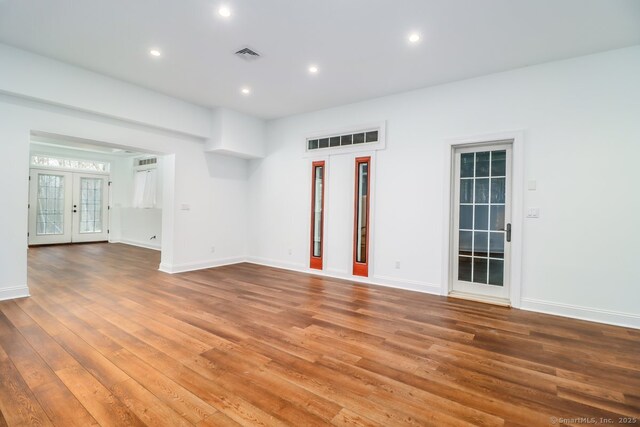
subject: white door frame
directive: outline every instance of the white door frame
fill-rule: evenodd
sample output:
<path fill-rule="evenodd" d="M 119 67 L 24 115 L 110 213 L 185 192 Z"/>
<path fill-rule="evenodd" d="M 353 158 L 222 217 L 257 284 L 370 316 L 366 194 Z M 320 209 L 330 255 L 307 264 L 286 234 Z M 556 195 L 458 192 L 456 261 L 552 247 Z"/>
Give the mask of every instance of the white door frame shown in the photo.
<path fill-rule="evenodd" d="M 509 274 L 510 290 L 509 299 L 510 305 L 517 308 L 521 306 L 523 215 L 524 189 L 524 131 L 509 131 L 498 133 L 454 138 L 446 140 L 444 146 L 444 161 L 443 224 L 442 251 L 443 257 L 441 291 L 441 295 L 448 296 L 451 290 L 453 273 L 452 255 L 451 250 L 452 228 L 454 224 L 453 213 L 452 185 L 454 177 L 454 154 L 455 148 L 462 146 L 478 145 L 507 140 L 512 141 L 512 213 L 511 269 Z"/>

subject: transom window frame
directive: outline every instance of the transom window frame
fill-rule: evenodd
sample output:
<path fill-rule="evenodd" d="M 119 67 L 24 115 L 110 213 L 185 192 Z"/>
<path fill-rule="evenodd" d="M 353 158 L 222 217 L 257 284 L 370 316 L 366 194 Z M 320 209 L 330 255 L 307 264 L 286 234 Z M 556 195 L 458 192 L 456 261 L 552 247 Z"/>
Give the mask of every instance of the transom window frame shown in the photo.
<path fill-rule="evenodd" d="M 386 148 L 386 120 L 384 121 L 364 124 L 342 128 L 313 132 L 305 137 L 304 144 L 304 157 L 309 157 L 328 156 L 338 154 L 356 153 L 381 150 Z M 377 142 L 367 142 L 342 146 L 313 149 L 309 149 L 309 141 L 312 140 L 336 137 L 346 135 L 372 132 L 378 131 L 378 138 Z"/>
<path fill-rule="evenodd" d="M 110 175 L 111 171 L 111 162 L 103 160 L 96 160 L 82 159 L 64 156 L 60 156 L 44 153 L 32 152 L 30 155 L 30 168 L 64 171 L 81 172 L 99 175 Z M 39 157 L 54 159 L 62 161 L 75 162 L 85 162 L 105 165 L 105 170 L 98 170 L 86 168 L 68 166 L 54 166 L 45 164 L 35 163 L 33 159 Z"/>

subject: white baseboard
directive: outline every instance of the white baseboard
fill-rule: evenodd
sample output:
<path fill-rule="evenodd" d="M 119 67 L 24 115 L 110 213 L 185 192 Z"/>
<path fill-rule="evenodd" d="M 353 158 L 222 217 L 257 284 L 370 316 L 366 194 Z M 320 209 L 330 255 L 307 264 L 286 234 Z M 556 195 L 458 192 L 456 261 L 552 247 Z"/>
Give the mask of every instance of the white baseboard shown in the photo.
<path fill-rule="evenodd" d="M 114 239 L 109 241 L 109 243 L 118 243 L 125 244 L 148 249 L 156 250 L 160 251 L 161 249 L 161 245 L 160 243 L 156 244 L 140 241 L 125 239 Z"/>
<path fill-rule="evenodd" d="M 640 329 L 640 315 L 634 314 L 600 309 L 546 301 L 529 298 L 522 298 L 520 308 L 525 310 L 549 314 L 590 321 Z"/>
<path fill-rule="evenodd" d="M 369 278 L 357 276 L 335 270 L 318 270 L 309 268 L 305 265 L 296 263 L 286 263 L 264 258 L 254 257 L 247 257 L 246 262 L 265 266 L 327 277 L 341 279 L 359 283 L 376 285 L 438 295 L 441 293 L 441 286 L 424 282 L 410 280 L 390 278 L 385 276 L 375 275 Z"/>
<path fill-rule="evenodd" d="M 234 264 L 241 263 L 246 261 L 244 257 L 231 257 L 221 259 L 211 260 L 192 263 L 177 264 L 171 265 L 164 263 L 160 264 L 159 271 L 171 274 L 186 272 L 217 267 Z"/>
<path fill-rule="evenodd" d="M 8 287 L 0 289 L 0 301 L 5 300 L 28 297 L 30 296 L 29 290 L 27 286 L 18 286 L 16 287 Z"/>

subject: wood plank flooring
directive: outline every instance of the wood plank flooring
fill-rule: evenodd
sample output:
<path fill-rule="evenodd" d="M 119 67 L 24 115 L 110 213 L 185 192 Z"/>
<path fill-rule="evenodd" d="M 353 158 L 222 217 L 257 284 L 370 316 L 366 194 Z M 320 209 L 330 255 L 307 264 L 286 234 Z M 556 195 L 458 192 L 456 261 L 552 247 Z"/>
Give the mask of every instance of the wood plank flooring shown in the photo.
<path fill-rule="evenodd" d="M 381 287 L 362 285 L 254 265 L 244 264 L 175 275 L 158 272 L 159 253 L 116 243 L 35 248 L 29 249 L 29 280 L 32 298 L 0 302 L 0 426 L 37 425 L 80 426 L 94 425 L 205 426 L 313 426 L 320 425 L 353 426 L 434 425 L 529 426 L 559 423 L 576 425 L 593 424 L 640 424 L 640 331 Z"/>

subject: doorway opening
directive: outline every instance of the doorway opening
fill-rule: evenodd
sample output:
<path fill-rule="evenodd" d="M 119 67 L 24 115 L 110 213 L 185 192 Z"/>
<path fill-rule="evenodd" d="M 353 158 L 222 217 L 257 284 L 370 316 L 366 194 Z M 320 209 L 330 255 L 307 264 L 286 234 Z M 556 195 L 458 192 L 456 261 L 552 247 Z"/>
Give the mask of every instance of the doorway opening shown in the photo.
<path fill-rule="evenodd" d="M 75 138 L 32 131 L 31 136 L 29 164 L 29 218 L 28 243 L 30 247 L 43 245 L 97 242 L 123 243 L 161 251 L 162 237 L 162 180 L 163 156 L 157 153 L 146 152 Z"/>

